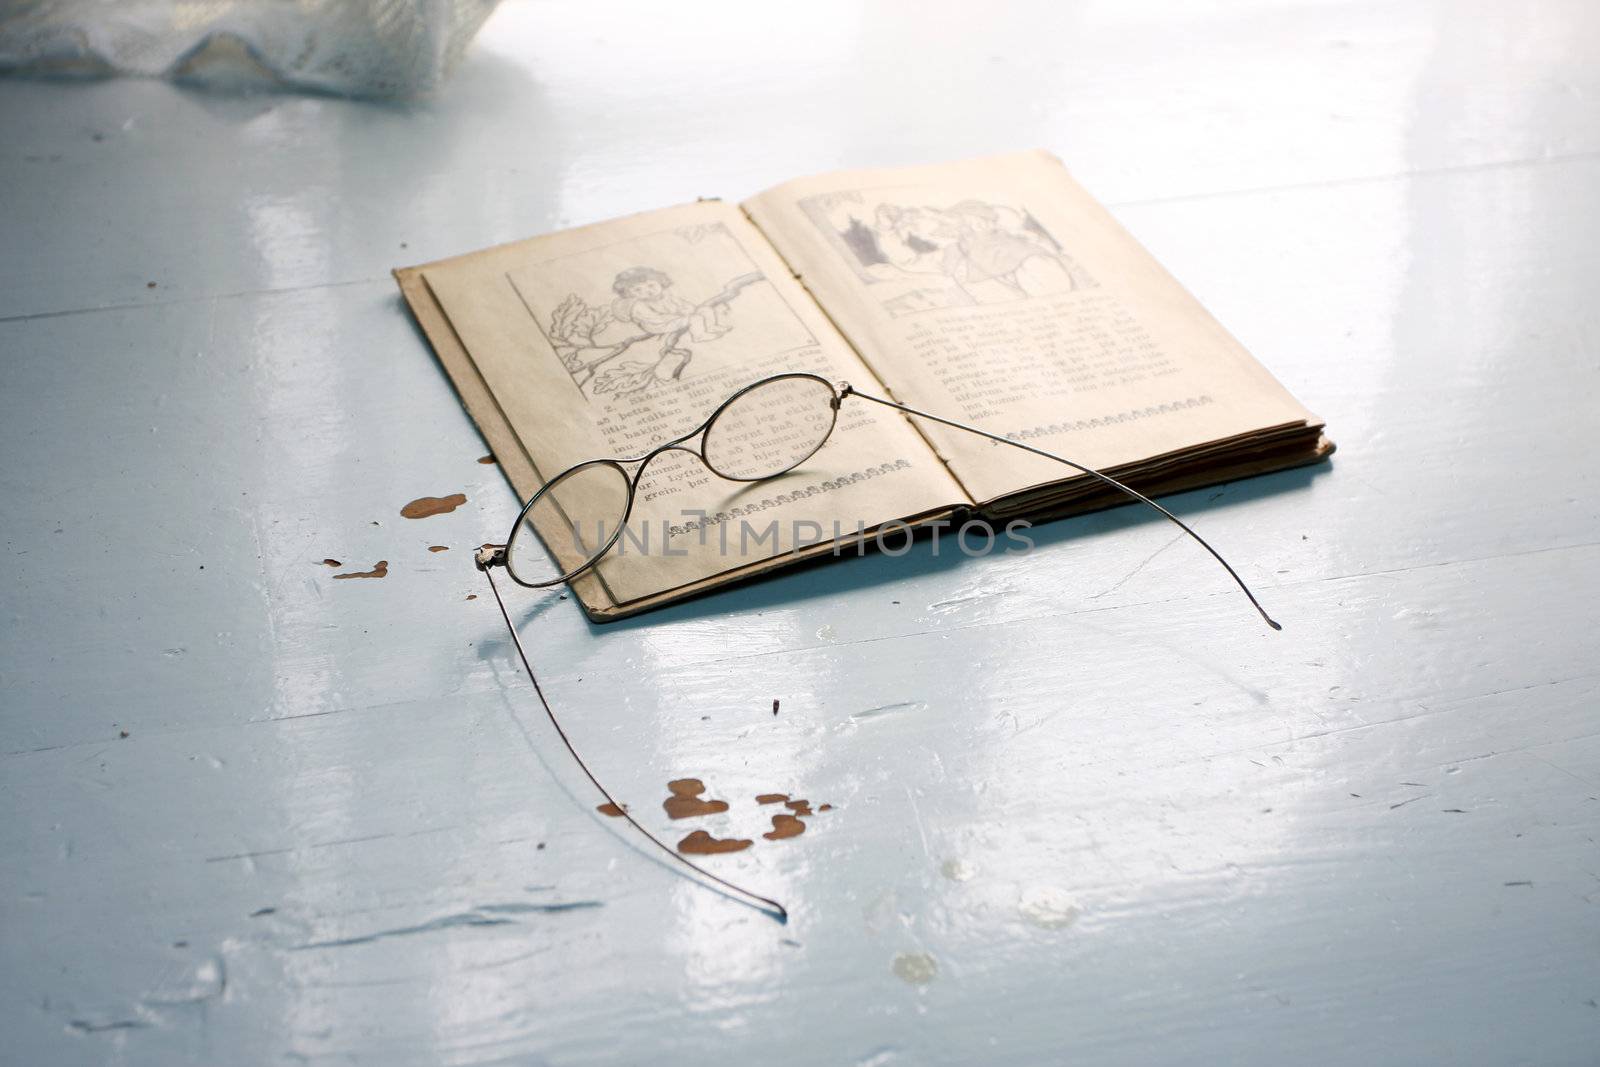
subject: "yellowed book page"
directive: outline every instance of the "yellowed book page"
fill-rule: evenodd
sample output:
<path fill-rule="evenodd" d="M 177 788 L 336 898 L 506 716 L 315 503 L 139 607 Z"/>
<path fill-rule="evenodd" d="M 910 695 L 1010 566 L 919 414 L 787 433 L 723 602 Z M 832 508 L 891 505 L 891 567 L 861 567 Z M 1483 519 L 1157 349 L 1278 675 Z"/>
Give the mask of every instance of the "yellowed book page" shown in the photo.
<path fill-rule="evenodd" d="M 1318 422 L 1046 152 L 1029 153 L 941 165 L 829 174 L 790 182 L 747 201 L 744 208 L 864 359 L 899 401 L 1051 450 L 1095 468 L 1112 468 L 1279 425 Z M 928 423 L 924 431 L 973 499 L 980 503 L 1064 476 L 1060 464 Z"/>
<path fill-rule="evenodd" d="M 700 202 L 537 238 L 426 266 L 421 273 L 542 480 L 590 459 L 637 457 L 697 426 L 732 392 L 768 375 L 800 371 L 877 388 L 878 384 L 739 209 L 722 202 Z M 651 463 L 638 489 L 622 541 L 596 568 L 609 596 L 617 605 L 679 587 L 843 533 L 965 501 L 959 487 L 918 434 L 893 412 L 846 403 L 823 449 L 782 477 L 747 483 L 720 479 L 685 452 L 669 451 Z M 616 512 L 601 499 L 563 500 L 565 510 L 590 545 L 589 523 Z M 540 528 L 564 564 L 582 556 L 568 532 Z M 826 410 L 826 392 L 811 395 Z"/>

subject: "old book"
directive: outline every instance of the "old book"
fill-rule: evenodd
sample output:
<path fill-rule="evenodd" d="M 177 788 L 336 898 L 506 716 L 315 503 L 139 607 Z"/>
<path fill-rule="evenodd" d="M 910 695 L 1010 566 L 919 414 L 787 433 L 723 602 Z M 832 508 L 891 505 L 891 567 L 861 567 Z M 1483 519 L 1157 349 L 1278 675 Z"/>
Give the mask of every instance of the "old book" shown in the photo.
<path fill-rule="evenodd" d="M 552 234 L 395 272 L 405 298 L 517 492 L 527 499 L 551 476 L 587 459 L 634 456 L 698 424 L 733 391 L 768 374 L 803 370 L 1067 456 L 1153 495 L 1316 461 L 1332 453 L 1321 423 L 1264 369 L 1048 153 L 1036 152 L 942 165 L 830 174 L 789 182 L 738 205 L 706 200 Z M 999 521 L 1056 517 L 1123 502 L 1128 498 L 1060 464 L 876 405 L 846 402 L 829 442 L 798 469 L 754 484 L 723 481 L 686 454 L 667 454 L 647 474 L 628 524 L 644 533 L 571 583 L 595 621 L 618 619 L 815 556 L 841 553 L 835 532 L 856 535 L 973 515 Z M 728 526 L 758 522 L 777 537 L 727 537 Z M 558 561 L 571 549 L 545 537 Z"/>

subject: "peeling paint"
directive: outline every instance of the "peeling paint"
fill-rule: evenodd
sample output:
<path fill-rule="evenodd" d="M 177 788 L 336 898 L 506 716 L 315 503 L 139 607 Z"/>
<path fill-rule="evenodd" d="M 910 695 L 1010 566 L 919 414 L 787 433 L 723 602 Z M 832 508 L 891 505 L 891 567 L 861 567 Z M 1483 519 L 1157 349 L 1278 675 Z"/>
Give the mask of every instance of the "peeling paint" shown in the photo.
<path fill-rule="evenodd" d="M 401 516 L 410 519 L 419 519 L 451 512 L 467 502 L 467 497 L 460 492 L 443 497 L 420 497 L 406 504 L 400 511 Z"/>
<path fill-rule="evenodd" d="M 716 839 L 703 830 L 697 830 L 688 835 L 679 842 L 677 847 L 679 852 L 695 854 L 712 854 L 741 851 L 750 847 L 753 842 L 748 839 Z"/>
<path fill-rule="evenodd" d="M 771 817 L 772 825 L 772 830 L 762 835 L 766 840 L 778 840 L 796 837 L 804 833 L 806 828 L 804 823 L 798 816 L 785 814 L 776 814 Z"/>
<path fill-rule="evenodd" d="M 707 800 L 699 798 L 706 788 L 701 780 L 693 778 L 670 781 L 667 787 L 671 795 L 663 803 L 663 807 L 670 818 L 675 820 L 728 811 L 728 803 L 721 800 Z"/>
<path fill-rule="evenodd" d="M 348 572 L 334 575 L 334 579 L 371 578 L 383 578 L 387 576 L 388 570 L 388 561 L 380 560 L 374 566 L 372 570 L 363 572 Z"/>

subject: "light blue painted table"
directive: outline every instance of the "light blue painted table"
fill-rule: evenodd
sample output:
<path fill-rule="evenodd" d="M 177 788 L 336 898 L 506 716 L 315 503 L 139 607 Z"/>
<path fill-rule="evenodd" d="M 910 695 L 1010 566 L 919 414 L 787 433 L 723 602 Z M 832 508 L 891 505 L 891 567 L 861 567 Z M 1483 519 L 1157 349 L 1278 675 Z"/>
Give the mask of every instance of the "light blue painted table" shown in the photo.
<path fill-rule="evenodd" d="M 413 110 L 288 95 L 223 98 L 149 82 L 0 83 L 0 605 L 0 1060 L 8 1064 L 478 1064 L 1593 1063 L 1600 1059 L 1600 764 L 1596 430 L 1600 428 L 1600 12 L 1590 3 L 1415 3 L 949 6 L 506 6 L 443 93 Z M 701 195 L 738 197 L 803 172 L 1048 146 L 1334 430 L 1335 464 L 1171 499 L 1239 564 L 1287 631 L 1265 632 L 1216 569 L 1165 525 L 1126 509 L 1051 526 L 1029 556 L 869 558 L 810 570 L 612 627 L 590 627 L 570 600 L 518 594 L 522 631 L 581 748 L 635 810 L 658 813 L 666 779 L 694 775 L 734 806 L 715 827 L 760 832 L 754 794 L 777 790 L 836 805 L 801 837 L 706 861 L 791 905 L 787 928 L 693 885 L 603 816 L 533 704 L 468 549 L 501 533 L 517 505 L 398 300 L 388 268 Z M 399 518 L 406 500 L 462 491 L 468 506 L 422 522 Z M 335 581 L 323 558 L 390 566 L 385 580 Z"/>

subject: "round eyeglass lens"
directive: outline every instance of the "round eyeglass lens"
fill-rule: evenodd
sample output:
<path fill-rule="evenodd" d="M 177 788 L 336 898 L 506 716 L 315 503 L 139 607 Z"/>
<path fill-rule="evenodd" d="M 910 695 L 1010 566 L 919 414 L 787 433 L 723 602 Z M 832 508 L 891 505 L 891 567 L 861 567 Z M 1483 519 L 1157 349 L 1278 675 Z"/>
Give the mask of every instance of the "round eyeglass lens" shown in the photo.
<path fill-rule="evenodd" d="M 833 388 L 820 378 L 800 374 L 763 383 L 736 397 L 718 413 L 706 431 L 703 448 L 705 463 L 717 474 L 730 480 L 751 481 L 771 477 L 792 469 L 815 453 L 831 434 L 836 419 Z"/>
<path fill-rule="evenodd" d="M 524 585 L 539 586 L 559 583 L 604 554 L 616 540 L 628 516 L 631 492 L 628 476 L 620 466 L 608 461 L 592 461 L 567 470 L 540 490 L 519 520 L 507 548 L 507 567 L 513 578 Z"/>

